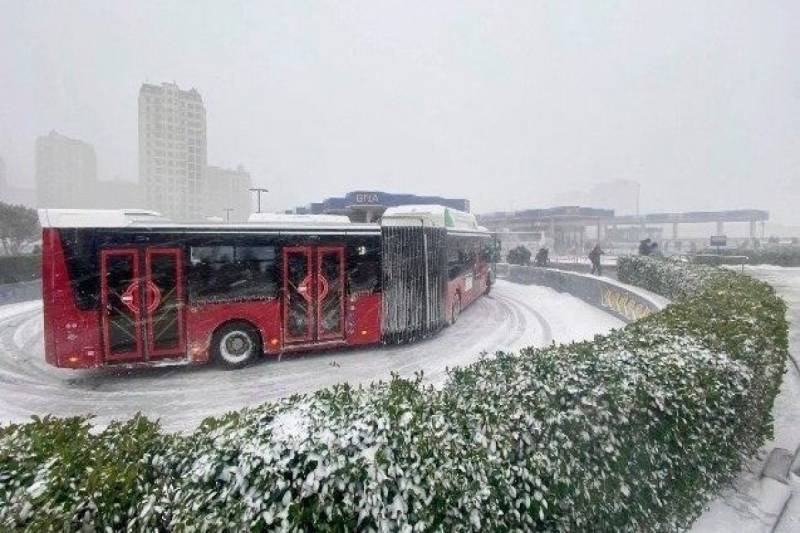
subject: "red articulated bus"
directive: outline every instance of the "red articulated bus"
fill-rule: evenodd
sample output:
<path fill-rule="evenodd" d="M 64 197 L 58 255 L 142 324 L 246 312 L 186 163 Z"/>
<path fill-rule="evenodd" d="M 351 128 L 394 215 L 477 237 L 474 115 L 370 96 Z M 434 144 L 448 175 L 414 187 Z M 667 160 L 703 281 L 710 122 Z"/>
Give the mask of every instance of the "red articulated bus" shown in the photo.
<path fill-rule="evenodd" d="M 45 356 L 50 365 L 72 368 L 218 362 L 226 367 L 238 369 L 262 355 L 275 356 L 289 352 L 390 342 L 406 342 L 425 337 L 457 319 L 461 310 L 490 289 L 492 236 L 468 214 L 438 206 L 412 206 L 387 209 L 380 225 L 352 223 L 346 217 L 326 215 L 255 215 L 246 224 L 180 224 L 143 210 L 39 210 L 42 229 Z"/>

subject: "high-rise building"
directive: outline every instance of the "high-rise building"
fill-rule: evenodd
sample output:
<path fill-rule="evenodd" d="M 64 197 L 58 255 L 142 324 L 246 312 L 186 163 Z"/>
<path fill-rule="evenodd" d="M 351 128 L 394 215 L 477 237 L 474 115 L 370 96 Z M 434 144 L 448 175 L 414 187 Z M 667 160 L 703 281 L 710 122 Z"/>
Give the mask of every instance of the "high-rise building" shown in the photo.
<path fill-rule="evenodd" d="M 251 201 L 249 189 L 252 185 L 251 176 L 240 164 L 236 169 L 228 169 L 212 166 L 206 167 L 206 216 L 217 216 L 229 221 L 246 221 L 251 211 Z"/>
<path fill-rule="evenodd" d="M 90 144 L 80 140 L 70 138 L 53 131 L 47 135 L 37 138 L 35 158 L 36 174 L 35 178 L 38 207 L 77 208 L 92 207 L 97 181 L 97 162 L 94 147 Z"/>
<path fill-rule="evenodd" d="M 196 89 L 186 91 L 171 83 L 163 83 L 159 85 L 143 84 L 140 90 L 138 100 L 139 122 L 139 169 L 140 183 L 144 188 L 144 199 L 146 206 L 176 220 L 187 221 L 202 219 L 205 211 L 205 173 L 207 157 L 206 113 L 202 98 Z"/>

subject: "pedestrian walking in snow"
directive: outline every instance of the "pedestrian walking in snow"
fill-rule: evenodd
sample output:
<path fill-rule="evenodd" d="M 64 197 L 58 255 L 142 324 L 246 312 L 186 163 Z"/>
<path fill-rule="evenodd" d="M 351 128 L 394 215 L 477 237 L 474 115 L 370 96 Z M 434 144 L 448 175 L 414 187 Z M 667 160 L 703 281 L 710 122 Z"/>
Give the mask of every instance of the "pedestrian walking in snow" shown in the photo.
<path fill-rule="evenodd" d="M 653 241 L 650 246 L 650 251 L 649 255 L 654 256 L 662 256 L 657 242 Z"/>
<path fill-rule="evenodd" d="M 640 241 L 639 248 L 639 255 L 644 256 L 650 256 L 652 249 L 651 241 L 650 237 Z"/>
<path fill-rule="evenodd" d="M 536 255 L 534 260 L 535 266 L 540 267 L 545 267 L 549 265 L 549 250 L 543 247 L 539 249 Z"/>
<path fill-rule="evenodd" d="M 592 274 L 602 275 L 601 257 L 604 253 L 600 247 L 598 242 L 590 252 L 588 257 L 592 265 L 591 275 Z"/>

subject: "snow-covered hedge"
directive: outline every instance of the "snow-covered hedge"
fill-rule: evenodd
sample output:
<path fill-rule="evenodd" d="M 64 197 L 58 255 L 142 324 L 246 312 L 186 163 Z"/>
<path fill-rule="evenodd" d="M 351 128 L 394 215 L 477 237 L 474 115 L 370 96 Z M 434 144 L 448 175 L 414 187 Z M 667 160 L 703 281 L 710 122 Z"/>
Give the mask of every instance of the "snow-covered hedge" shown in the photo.
<path fill-rule="evenodd" d="M 676 261 L 655 257 L 631 256 L 623 256 L 618 258 L 617 265 L 617 274 L 619 280 L 629 284 L 641 287 L 670 299 L 675 300 L 698 294 L 704 286 L 727 275 L 726 271 L 708 266 Z"/>
<path fill-rule="evenodd" d="M 0 429 L 0 529 L 55 530 L 87 528 L 115 530 L 357 530 L 444 531 L 460 530 L 671 531 L 688 526 L 711 495 L 734 475 L 771 432 L 770 408 L 778 387 L 788 346 L 784 304 L 767 285 L 734 273 L 636 258 L 621 262 L 625 277 L 680 300 L 665 310 L 594 341 L 498 355 L 454 371 L 444 388 L 432 389 L 419 380 L 397 379 L 359 390 L 344 385 L 207 420 L 196 432 L 183 436 L 163 434 L 155 423 L 139 417 L 94 433 L 86 419 L 44 419 Z"/>

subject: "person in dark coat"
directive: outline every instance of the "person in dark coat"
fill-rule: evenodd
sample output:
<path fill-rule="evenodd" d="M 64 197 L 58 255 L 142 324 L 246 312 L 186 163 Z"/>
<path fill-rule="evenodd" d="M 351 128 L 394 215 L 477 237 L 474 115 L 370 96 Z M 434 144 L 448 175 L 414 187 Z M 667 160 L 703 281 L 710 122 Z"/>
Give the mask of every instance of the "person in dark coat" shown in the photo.
<path fill-rule="evenodd" d="M 591 275 L 592 274 L 602 275 L 601 257 L 604 253 L 600 247 L 598 242 L 590 252 L 588 256 L 592 265 Z"/>
<path fill-rule="evenodd" d="M 639 250 L 639 255 L 645 256 L 649 256 L 652 251 L 651 239 L 649 238 L 640 241 Z"/>
<path fill-rule="evenodd" d="M 545 267 L 549 265 L 549 249 L 542 247 L 538 251 L 535 257 L 535 266 L 540 267 Z"/>
<path fill-rule="evenodd" d="M 649 255 L 654 256 L 661 256 L 660 250 L 657 242 L 653 241 L 650 246 L 650 251 Z"/>

